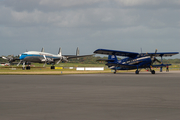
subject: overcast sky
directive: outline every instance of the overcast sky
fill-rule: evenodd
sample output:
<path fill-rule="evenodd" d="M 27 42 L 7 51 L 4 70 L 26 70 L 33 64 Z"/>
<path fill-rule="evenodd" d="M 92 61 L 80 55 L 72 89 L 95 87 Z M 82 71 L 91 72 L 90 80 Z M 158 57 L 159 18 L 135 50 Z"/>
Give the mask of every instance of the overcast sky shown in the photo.
<path fill-rule="evenodd" d="M 144 52 L 154 52 L 157 47 L 158 52 L 180 52 L 180 0 L 0 0 L 0 56 L 12 54 L 17 55 L 29 50 L 35 50 L 40 51 L 43 46 L 45 51 L 50 53 L 57 54 L 59 46 L 62 48 L 62 54 L 75 54 L 76 47 L 79 47 L 81 55 L 86 54 L 92 54 L 96 49 L 103 48 L 134 52 L 141 52 L 141 47 Z M 176 55 L 176 58 L 180 58 L 180 55 Z"/>

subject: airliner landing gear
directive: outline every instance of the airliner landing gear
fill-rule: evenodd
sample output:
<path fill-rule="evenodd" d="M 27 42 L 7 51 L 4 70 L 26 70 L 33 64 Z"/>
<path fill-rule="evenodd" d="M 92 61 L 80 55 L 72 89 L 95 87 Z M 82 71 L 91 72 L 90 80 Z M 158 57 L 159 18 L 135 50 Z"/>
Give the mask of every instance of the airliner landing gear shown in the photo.
<path fill-rule="evenodd" d="M 135 74 L 139 74 L 139 71 L 137 70 L 136 69 Z"/>
<path fill-rule="evenodd" d="M 30 70 L 30 66 L 28 66 L 27 65 L 26 70 Z"/>
<path fill-rule="evenodd" d="M 55 69 L 55 66 L 51 66 L 51 69 Z"/>

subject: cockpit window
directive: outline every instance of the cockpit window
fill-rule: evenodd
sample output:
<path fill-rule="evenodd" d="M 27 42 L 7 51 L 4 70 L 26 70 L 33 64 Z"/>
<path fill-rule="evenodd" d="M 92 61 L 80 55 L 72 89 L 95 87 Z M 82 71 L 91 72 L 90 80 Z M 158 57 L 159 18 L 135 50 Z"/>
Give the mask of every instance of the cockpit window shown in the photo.
<path fill-rule="evenodd" d="M 28 55 L 26 54 L 21 54 L 24 55 Z"/>

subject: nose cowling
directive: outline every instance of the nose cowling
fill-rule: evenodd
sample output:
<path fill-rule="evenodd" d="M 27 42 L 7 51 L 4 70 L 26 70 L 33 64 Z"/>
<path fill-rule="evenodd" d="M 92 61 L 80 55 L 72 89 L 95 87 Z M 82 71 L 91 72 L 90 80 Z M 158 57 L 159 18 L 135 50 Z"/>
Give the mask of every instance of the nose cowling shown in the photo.
<path fill-rule="evenodd" d="M 26 55 L 22 55 L 24 54 L 20 55 L 19 59 L 22 60 L 26 57 Z"/>

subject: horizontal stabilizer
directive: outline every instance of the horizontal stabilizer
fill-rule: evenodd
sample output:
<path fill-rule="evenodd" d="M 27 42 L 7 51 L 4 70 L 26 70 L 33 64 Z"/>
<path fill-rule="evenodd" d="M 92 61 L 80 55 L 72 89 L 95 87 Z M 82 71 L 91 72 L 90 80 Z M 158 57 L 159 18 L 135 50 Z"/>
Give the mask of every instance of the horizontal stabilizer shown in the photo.
<path fill-rule="evenodd" d="M 159 65 L 152 65 L 152 67 L 162 67 L 171 66 L 171 64 L 163 64 Z"/>

